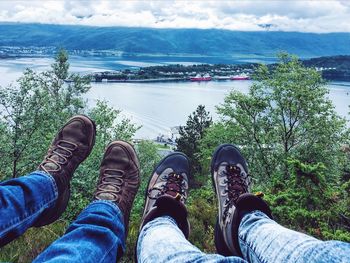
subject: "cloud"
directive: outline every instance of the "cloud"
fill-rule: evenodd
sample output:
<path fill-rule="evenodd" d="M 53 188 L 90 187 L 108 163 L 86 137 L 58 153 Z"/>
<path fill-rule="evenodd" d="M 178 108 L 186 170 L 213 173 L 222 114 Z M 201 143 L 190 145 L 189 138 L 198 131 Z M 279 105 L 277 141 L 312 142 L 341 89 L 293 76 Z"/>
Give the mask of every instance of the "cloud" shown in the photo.
<path fill-rule="evenodd" d="M 29 22 L 84 25 L 97 26 L 121 26 L 167 28 L 216 28 L 234 30 L 264 30 L 264 25 L 271 25 L 272 30 L 311 32 L 350 32 L 350 0 L 261 0 L 201 1 L 169 0 L 159 1 L 108 0 L 42 1 L 35 0 L 27 1 L 23 0 L 19 1 L 15 0 L 10 1 L 2 0 L 0 4 L 0 21 L 17 22 Z"/>

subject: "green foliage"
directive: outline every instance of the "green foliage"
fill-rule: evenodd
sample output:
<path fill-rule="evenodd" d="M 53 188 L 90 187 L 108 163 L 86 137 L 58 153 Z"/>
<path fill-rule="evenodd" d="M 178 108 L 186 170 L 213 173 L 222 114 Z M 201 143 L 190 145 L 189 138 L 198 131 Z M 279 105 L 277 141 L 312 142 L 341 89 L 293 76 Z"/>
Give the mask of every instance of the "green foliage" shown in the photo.
<path fill-rule="evenodd" d="M 82 98 L 82 94 L 86 93 L 90 88 L 90 84 L 87 78 L 76 75 L 69 74 L 68 54 L 62 49 L 57 55 L 50 71 L 39 73 L 29 69 L 25 70 L 23 76 L 19 78 L 16 85 L 12 85 L 8 87 L 0 87 L 0 121 L 3 132 L 1 136 L 0 140 L 4 142 L 3 147 L 0 158 L 0 175 L 7 175 L 0 179 L 19 176 L 35 169 L 38 163 L 46 151 L 49 144 L 59 127 L 70 117 L 75 114 L 82 112 L 86 106 Z M 65 83 L 66 78 L 71 78 L 73 82 Z"/>
<path fill-rule="evenodd" d="M 239 128 L 233 125 L 229 122 L 218 122 L 213 124 L 208 128 L 207 128 L 205 132 L 205 136 L 199 141 L 199 145 L 198 149 L 200 149 L 199 154 L 200 158 L 200 162 L 202 166 L 203 171 L 210 171 L 210 164 L 212 155 L 217 146 L 226 143 L 230 143 L 234 144 L 238 141 L 235 139 Z"/>
<path fill-rule="evenodd" d="M 187 206 L 189 215 L 189 219 L 191 228 L 191 233 L 189 238 L 190 242 L 199 248 L 203 251 L 209 253 L 216 253 L 214 242 L 214 228 L 216 220 L 217 210 L 217 201 L 215 197 L 212 185 L 211 179 L 207 178 L 207 179 L 204 185 L 200 188 L 191 190 L 187 202 Z"/>
<path fill-rule="evenodd" d="M 350 242 L 350 215 L 349 204 L 350 200 L 349 193 L 346 189 L 349 182 L 342 184 L 342 182 L 332 183 L 328 180 L 328 170 L 323 163 L 311 164 L 307 164 L 295 159 L 288 159 L 288 165 L 291 172 L 291 176 L 288 180 L 280 181 L 278 175 L 274 176 L 272 186 L 266 190 L 266 199 L 270 204 L 274 215 L 277 221 L 283 225 L 304 232 L 308 233 L 321 239 L 335 239 Z"/>
<path fill-rule="evenodd" d="M 176 139 L 177 145 L 177 151 L 183 152 L 190 158 L 192 167 L 192 172 L 191 170 L 192 177 L 189 178 L 190 185 L 194 185 L 194 181 L 193 174 L 196 173 L 202 174 L 202 169 L 199 157 L 199 141 L 203 138 L 205 131 L 212 123 L 212 119 L 209 114 L 210 113 L 205 110 L 205 106 L 199 105 L 196 110 L 189 116 L 185 126 L 180 126 L 179 133 L 180 137 Z"/>
<path fill-rule="evenodd" d="M 1 248 L 0 258 L 0 262 L 31 262 L 47 247 L 53 242 L 57 239 L 64 234 L 66 227 L 68 227 L 68 222 L 61 220 L 59 220 L 54 223 L 50 225 L 39 228 L 31 228 L 26 231 L 25 234 L 20 237 L 4 247 Z"/>
<path fill-rule="evenodd" d="M 331 102 L 327 97 L 328 92 L 319 73 L 312 69 L 304 67 L 297 58 L 281 54 L 279 63 L 272 70 L 262 64 L 256 71 L 255 80 L 247 95 L 237 91 L 233 91 L 225 98 L 225 102 L 218 107 L 218 112 L 223 116 L 224 122 L 235 128 L 235 133 L 232 139 L 241 147 L 251 166 L 251 170 L 260 183 L 266 182 L 277 171 L 283 173 L 285 178 L 289 177 L 286 160 L 290 158 L 296 158 L 307 163 L 323 162 L 335 175 L 340 172 L 339 166 L 344 164 L 344 155 L 340 150 L 342 145 L 347 142 L 348 136 L 345 121 L 337 115 Z"/>

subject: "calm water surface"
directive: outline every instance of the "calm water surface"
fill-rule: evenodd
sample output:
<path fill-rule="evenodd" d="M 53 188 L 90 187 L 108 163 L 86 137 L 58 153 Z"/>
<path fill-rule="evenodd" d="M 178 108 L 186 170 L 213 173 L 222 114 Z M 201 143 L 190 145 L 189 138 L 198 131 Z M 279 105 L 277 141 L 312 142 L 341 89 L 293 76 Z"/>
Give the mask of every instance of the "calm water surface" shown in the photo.
<path fill-rule="evenodd" d="M 193 82 L 155 83 L 107 83 L 93 84 L 91 89 L 86 96 L 91 106 L 95 104 L 98 99 L 108 101 L 110 105 L 117 109 L 122 110 L 122 115 L 129 118 L 136 124 L 142 125 L 142 128 L 136 134 L 135 138 L 154 138 L 160 134 L 168 134 L 172 126 L 184 125 L 189 114 L 194 111 L 199 104 L 205 105 L 207 110 L 209 110 L 213 116 L 214 120 L 219 119 L 214 107 L 223 102 L 224 97 L 232 90 L 238 90 L 246 93 L 252 81 L 212 81 L 199 83 Z M 89 72 L 131 67 L 136 67 L 179 62 L 179 61 L 148 61 L 121 60 L 115 61 L 112 59 L 94 59 L 74 57 L 71 60 L 71 70 L 75 72 Z M 24 59 L 6 60 L 0 60 L 0 85 L 4 86 L 9 84 L 18 78 L 23 70 L 28 67 L 40 71 L 48 69 L 53 60 L 49 58 L 22 58 Z M 328 85 L 330 91 L 329 96 L 334 103 L 337 111 L 340 115 L 349 118 L 350 90 L 350 83 L 346 82 L 332 83 Z M 180 61 L 182 64 L 191 64 L 195 61 Z"/>
<path fill-rule="evenodd" d="M 93 88 L 89 92 L 87 96 L 92 104 L 98 99 L 103 99 L 108 101 L 110 105 L 119 109 L 123 109 L 124 116 L 131 118 L 134 122 L 143 126 L 140 131 L 136 134 L 136 138 L 153 138 L 160 134 L 168 134 L 171 126 L 184 125 L 187 119 L 188 115 L 196 109 L 197 105 L 202 104 L 212 113 L 214 121 L 220 117 L 216 114 L 215 106 L 223 102 L 225 96 L 232 90 L 236 90 L 247 93 L 252 81 L 213 81 L 199 83 L 193 82 L 163 83 L 119 83 L 93 84 Z M 329 84 L 330 91 L 329 95 L 335 104 L 336 110 L 339 114 L 348 118 L 350 98 L 350 83 L 338 83 L 342 85 L 334 84 Z"/>

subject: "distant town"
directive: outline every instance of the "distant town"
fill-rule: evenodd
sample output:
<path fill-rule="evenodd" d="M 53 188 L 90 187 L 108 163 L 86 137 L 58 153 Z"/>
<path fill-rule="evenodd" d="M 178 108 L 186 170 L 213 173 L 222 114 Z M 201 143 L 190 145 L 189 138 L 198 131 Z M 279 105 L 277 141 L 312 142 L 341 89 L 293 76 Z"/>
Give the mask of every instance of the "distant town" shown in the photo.
<path fill-rule="evenodd" d="M 22 47 L 24 46 L 0 46 L 0 58 L 10 58 L 29 57 L 52 56 L 57 53 L 57 47 L 53 46 L 38 47 L 34 46 Z M 70 55 L 90 56 L 122 56 L 125 52 L 113 50 L 77 50 L 73 49 L 68 51 Z"/>
<path fill-rule="evenodd" d="M 257 63 L 247 63 L 245 64 L 236 65 L 228 64 L 216 64 L 212 65 L 208 64 L 192 65 L 186 66 L 178 64 L 174 65 L 144 67 L 135 69 L 129 69 L 113 71 L 98 72 L 91 75 L 92 82 L 143 82 L 166 81 L 204 81 L 243 80 L 247 80 L 252 79 L 255 69 L 258 65 Z M 317 71 L 321 72 L 324 79 L 332 81 L 350 81 L 350 56 L 333 56 L 329 57 L 323 57 L 304 60 L 302 62 L 305 66 L 312 67 Z M 274 67 L 276 64 L 269 64 L 268 67 Z"/>
<path fill-rule="evenodd" d="M 225 80 L 249 80 L 257 64 L 248 64 L 236 65 L 218 64 L 212 65 L 208 64 L 192 65 L 186 66 L 178 64 L 174 65 L 156 66 L 138 68 L 140 69 L 128 69 L 113 71 L 98 72 L 91 75 L 92 81 L 97 82 L 142 82 L 165 81 L 205 81 L 218 80 L 216 81 Z"/>
<path fill-rule="evenodd" d="M 247 80 L 251 79 L 254 73 L 257 63 L 246 63 L 241 65 L 229 64 L 207 64 L 191 65 L 187 66 L 179 64 L 126 69 L 122 70 L 112 70 L 101 72 L 96 72 L 90 75 L 92 82 L 143 82 L 166 81 L 207 81 L 238 80 Z M 350 81 L 350 55 L 341 55 L 339 56 L 332 56 L 308 59 L 302 61 L 306 66 L 314 68 L 321 73 L 326 80 L 339 81 Z M 44 57 L 53 56 L 57 51 L 57 47 L 52 46 L 42 47 L 37 47 L 31 46 L 27 47 L 5 46 L 0 46 L 0 59 L 5 59 L 27 57 Z M 124 52 L 115 50 L 69 50 L 69 55 L 86 56 L 112 56 L 121 57 L 133 54 L 125 54 Z M 272 68 L 275 64 L 269 64 Z"/>

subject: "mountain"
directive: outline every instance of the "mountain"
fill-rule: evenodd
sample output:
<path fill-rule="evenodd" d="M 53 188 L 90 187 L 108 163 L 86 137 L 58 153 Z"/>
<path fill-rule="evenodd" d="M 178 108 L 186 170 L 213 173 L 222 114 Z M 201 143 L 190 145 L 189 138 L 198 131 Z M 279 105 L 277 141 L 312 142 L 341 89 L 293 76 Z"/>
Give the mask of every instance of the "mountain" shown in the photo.
<path fill-rule="evenodd" d="M 139 53 L 156 54 L 172 54 L 225 55 L 252 55 L 273 56 L 280 51 L 284 51 L 304 57 L 313 57 L 350 54 L 350 33 L 329 33 L 325 34 L 271 31 L 251 32 L 209 29 L 205 30 L 197 29 L 165 29 L 143 28 L 75 26 L 63 25 L 33 24 L 9 23 L 0 23 L 0 46 L 37 47 L 45 47 L 50 46 L 63 47 L 69 50 L 115 50 L 135 54 Z"/>

